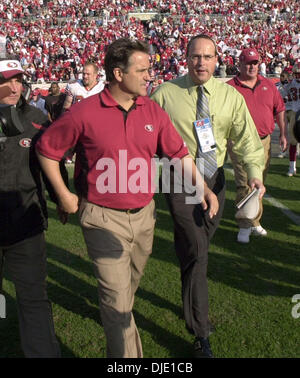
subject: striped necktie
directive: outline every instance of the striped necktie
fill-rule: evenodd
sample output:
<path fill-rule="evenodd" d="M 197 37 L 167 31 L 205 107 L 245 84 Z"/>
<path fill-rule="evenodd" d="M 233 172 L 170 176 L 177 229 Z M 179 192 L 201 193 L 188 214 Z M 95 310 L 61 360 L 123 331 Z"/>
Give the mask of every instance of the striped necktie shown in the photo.
<path fill-rule="evenodd" d="M 198 149 L 197 156 L 204 159 L 204 175 L 209 178 L 210 178 L 214 175 L 217 170 L 216 150 L 212 150 L 205 153 L 202 152 L 200 146 L 198 146 Z M 205 118 L 210 118 L 210 114 L 209 109 L 208 100 L 204 92 L 204 88 L 201 84 L 198 88 L 197 112 L 196 114 L 197 120 Z"/>

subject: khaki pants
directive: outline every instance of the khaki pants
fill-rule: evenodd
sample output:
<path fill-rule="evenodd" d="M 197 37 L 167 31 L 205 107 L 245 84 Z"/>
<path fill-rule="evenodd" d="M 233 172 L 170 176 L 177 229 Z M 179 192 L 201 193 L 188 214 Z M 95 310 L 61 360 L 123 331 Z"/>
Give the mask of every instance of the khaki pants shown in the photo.
<path fill-rule="evenodd" d="M 114 358 L 130 358 L 143 357 L 141 341 L 132 312 L 134 300 L 134 295 L 137 289 L 147 261 L 152 251 L 155 220 L 155 204 L 153 199 L 148 205 L 137 213 L 133 214 L 101 207 L 83 200 L 80 209 L 80 220 L 88 252 L 94 266 L 94 270 L 98 283 L 98 289 L 100 313 L 107 341 L 107 357 Z"/>
<path fill-rule="evenodd" d="M 248 179 L 246 171 L 244 169 L 242 164 L 238 161 L 236 156 L 232 149 L 233 142 L 229 140 L 228 145 L 228 152 L 231 159 L 235 175 L 236 193 L 236 204 L 251 191 L 250 187 L 248 185 Z M 265 182 L 266 177 L 270 162 L 271 156 L 271 137 L 269 134 L 267 137 L 261 140 L 264 148 L 265 165 L 263 173 L 263 182 Z M 239 228 L 243 228 L 256 227 L 260 225 L 260 220 L 262 216 L 263 212 L 263 207 L 261 199 L 260 201 L 260 208 L 257 217 L 252 220 L 246 219 L 238 219 L 237 221 Z"/>

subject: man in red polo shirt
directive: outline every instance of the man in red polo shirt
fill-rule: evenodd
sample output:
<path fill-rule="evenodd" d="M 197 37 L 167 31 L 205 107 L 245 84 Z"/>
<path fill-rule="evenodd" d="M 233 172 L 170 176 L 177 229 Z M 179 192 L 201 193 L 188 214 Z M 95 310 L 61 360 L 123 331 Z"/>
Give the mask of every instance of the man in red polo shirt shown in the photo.
<path fill-rule="evenodd" d="M 279 143 L 283 152 L 287 149 L 286 129 L 285 118 L 285 106 L 282 98 L 275 85 L 268 79 L 258 75 L 259 63 L 260 58 L 256 49 L 248 48 L 242 51 L 239 58 L 239 74 L 227 83 L 233 86 L 243 95 L 250 113 L 253 119 L 265 150 L 265 168 L 263 174 L 263 179 L 265 180 L 271 156 L 271 135 L 274 130 L 274 115 L 280 131 Z M 237 241 L 243 243 L 249 243 L 250 234 L 262 236 L 267 235 L 267 231 L 261 226 L 260 221 L 263 212 L 262 201 L 260 201 L 260 211 L 255 219 L 238 219 L 239 232 L 237 237 Z M 237 189 L 236 200 L 238 202 L 251 191 L 247 181 L 247 175 L 243 167 L 243 164 L 238 162 L 235 155 L 232 150 L 232 143 L 230 140 L 228 151 L 231 158 L 235 174 L 235 180 Z"/>
<path fill-rule="evenodd" d="M 133 42 L 125 38 L 114 41 L 108 49 L 104 63 L 108 85 L 102 92 L 75 104 L 45 132 L 37 147 L 41 164 L 54 187 L 60 202 L 61 209 L 67 213 L 75 213 L 79 209 L 80 221 L 89 255 L 93 262 L 98 285 L 100 313 L 107 340 L 107 356 L 114 358 L 128 357 L 133 358 L 143 356 L 141 343 L 132 312 L 134 297 L 147 260 L 152 251 L 153 236 L 155 221 L 155 207 L 153 199 L 153 158 L 156 154 L 160 157 L 165 156 L 192 163 L 183 169 L 194 182 L 203 183 L 204 191 L 199 200 L 211 219 L 218 211 L 218 201 L 214 193 L 209 190 L 199 175 L 184 143 L 172 124 L 167 114 L 153 101 L 147 97 L 147 83 L 150 79 L 148 46 L 139 41 Z M 64 155 L 65 151 L 74 146 L 76 151 L 75 174 L 75 186 L 79 197 L 67 189 L 58 170 L 58 163 Z"/>

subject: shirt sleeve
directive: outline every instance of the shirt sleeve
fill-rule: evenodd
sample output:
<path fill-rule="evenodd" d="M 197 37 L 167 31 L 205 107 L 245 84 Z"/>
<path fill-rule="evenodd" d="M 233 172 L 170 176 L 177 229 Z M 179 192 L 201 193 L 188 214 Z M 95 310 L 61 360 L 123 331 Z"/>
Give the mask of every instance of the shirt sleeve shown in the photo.
<path fill-rule="evenodd" d="M 74 119 L 70 111 L 67 111 L 57 120 L 50 125 L 38 141 L 36 147 L 37 151 L 42 155 L 48 158 L 54 160 L 59 161 L 64 157 L 65 152 L 76 145 L 82 130 L 82 125 L 77 123 Z"/>
<path fill-rule="evenodd" d="M 159 87 L 155 89 L 155 91 L 151 94 L 150 98 L 158 104 L 162 108 L 164 108 L 164 97 L 162 93 L 161 86 L 159 86 Z"/>

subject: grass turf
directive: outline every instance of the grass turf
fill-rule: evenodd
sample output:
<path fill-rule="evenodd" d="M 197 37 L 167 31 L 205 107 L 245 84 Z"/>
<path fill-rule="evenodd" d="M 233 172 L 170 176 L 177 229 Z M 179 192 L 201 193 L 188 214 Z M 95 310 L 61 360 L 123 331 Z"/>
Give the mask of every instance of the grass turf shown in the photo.
<path fill-rule="evenodd" d="M 278 209 L 264 201 L 264 214 L 262 224 L 268 231 L 267 238 L 251 237 L 251 243 L 246 245 L 236 244 L 237 227 L 234 218 L 234 205 L 235 189 L 232 175 L 226 171 L 227 191 L 224 215 L 220 226 L 213 239 L 210 247 L 208 273 L 210 305 L 210 318 L 218 330 L 211 337 L 211 344 L 216 357 L 288 357 L 299 357 L 300 319 L 293 319 L 291 312 L 294 305 L 291 300 L 295 294 L 300 294 L 300 249 L 299 245 L 300 227 L 296 225 Z M 54 205 L 49 202 L 49 229 L 46 234 L 48 255 L 48 293 L 52 303 L 56 331 L 62 350 L 63 357 L 105 357 L 105 339 L 99 318 L 96 283 L 76 215 L 70 216 L 69 223 L 63 226 L 58 222 Z M 162 195 L 156 195 L 157 219 L 153 252 L 136 295 L 134 314 L 141 336 L 145 357 L 191 357 L 193 336 L 187 332 L 182 316 L 180 274 L 173 248 L 172 221 Z M 300 215 L 300 176 L 289 178 L 285 176 L 287 169 L 287 159 L 273 158 L 266 184 L 268 193 L 293 211 L 296 215 Z M 14 288 L 6 272 L 4 282 L 4 290 L 7 302 L 7 319 L 0 319 L 0 357 L 22 357 L 19 338 Z"/>

